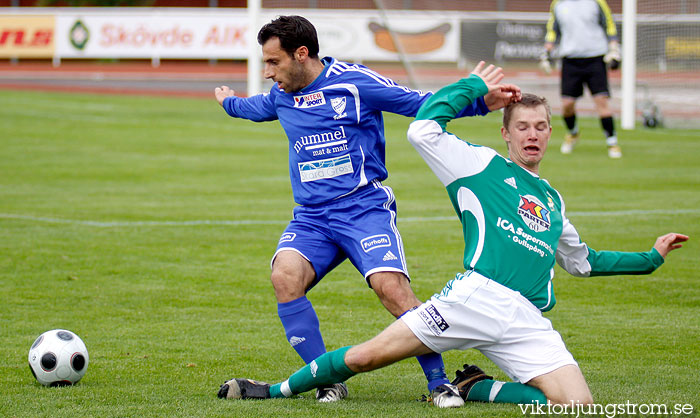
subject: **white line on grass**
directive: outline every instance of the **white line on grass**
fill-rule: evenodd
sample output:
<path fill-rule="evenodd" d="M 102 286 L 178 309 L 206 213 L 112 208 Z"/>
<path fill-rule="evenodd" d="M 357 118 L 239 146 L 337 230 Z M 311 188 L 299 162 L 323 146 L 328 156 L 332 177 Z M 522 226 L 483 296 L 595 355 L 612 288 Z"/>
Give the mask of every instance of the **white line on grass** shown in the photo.
<path fill-rule="evenodd" d="M 49 223 L 81 225 L 105 228 L 114 227 L 165 226 L 230 226 L 253 225 L 286 225 L 289 220 L 256 220 L 252 219 L 236 220 L 201 220 L 179 221 L 101 221 L 81 220 L 57 218 L 5 213 L 0 213 L 0 218 Z M 652 215 L 671 216 L 687 214 L 695 215 L 700 213 L 700 209 L 675 209 L 671 210 L 660 209 L 656 210 L 636 210 L 567 212 L 569 217 L 630 216 L 645 216 Z M 456 216 L 435 216 L 431 217 L 399 217 L 399 223 L 409 222 L 414 223 L 444 221 L 457 221 Z"/>

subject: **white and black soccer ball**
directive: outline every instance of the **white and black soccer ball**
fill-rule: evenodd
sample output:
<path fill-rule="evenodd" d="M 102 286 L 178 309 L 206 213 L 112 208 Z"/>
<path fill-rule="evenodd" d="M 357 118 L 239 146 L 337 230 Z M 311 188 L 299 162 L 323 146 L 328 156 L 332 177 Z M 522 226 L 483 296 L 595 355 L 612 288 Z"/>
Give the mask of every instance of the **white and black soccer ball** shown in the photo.
<path fill-rule="evenodd" d="M 28 358 L 31 371 L 38 382 L 47 386 L 63 386 L 75 384 L 83 377 L 87 370 L 89 361 L 88 351 L 83 341 L 73 332 L 61 329 L 55 329 L 43 333 L 36 340 L 30 348 Z"/>

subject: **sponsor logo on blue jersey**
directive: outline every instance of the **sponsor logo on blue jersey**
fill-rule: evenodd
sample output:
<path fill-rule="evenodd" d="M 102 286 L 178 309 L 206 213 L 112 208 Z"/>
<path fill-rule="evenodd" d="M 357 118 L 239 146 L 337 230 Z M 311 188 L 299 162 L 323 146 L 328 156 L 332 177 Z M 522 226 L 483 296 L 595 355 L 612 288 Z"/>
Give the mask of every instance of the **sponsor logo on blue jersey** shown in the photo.
<path fill-rule="evenodd" d="M 302 148 L 311 149 L 320 148 L 324 146 L 337 145 L 332 143 L 333 142 L 339 141 L 347 138 L 343 125 L 339 130 L 333 130 L 300 136 L 298 140 L 294 144 L 294 149 L 298 154 Z M 344 144 L 347 141 L 343 141 Z"/>
<path fill-rule="evenodd" d="M 310 108 L 320 106 L 326 104 L 325 98 L 323 92 L 317 92 L 313 93 L 299 96 L 294 96 L 294 107 L 302 109 L 305 108 Z"/>
<path fill-rule="evenodd" d="M 298 163 L 301 182 L 307 182 L 319 180 L 336 177 L 354 172 L 349 154 L 345 154 L 345 155 L 338 157 L 321 160 Z"/>
<path fill-rule="evenodd" d="M 391 240 L 387 234 L 381 234 L 379 235 L 369 236 L 361 240 L 361 245 L 364 251 L 368 252 L 377 248 L 386 247 L 391 247 Z"/>

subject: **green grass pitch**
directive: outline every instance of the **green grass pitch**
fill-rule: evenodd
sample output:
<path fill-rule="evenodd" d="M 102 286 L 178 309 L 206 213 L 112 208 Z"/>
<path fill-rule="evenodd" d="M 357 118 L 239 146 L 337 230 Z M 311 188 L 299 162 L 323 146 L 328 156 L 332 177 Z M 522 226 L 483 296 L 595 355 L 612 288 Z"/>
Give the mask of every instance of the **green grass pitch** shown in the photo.
<path fill-rule="evenodd" d="M 336 404 L 317 404 L 311 392 L 294 399 L 263 401 L 221 401 L 215 395 L 220 383 L 233 376 L 280 382 L 302 364 L 284 337 L 269 279 L 269 260 L 293 207 L 287 167 L 287 141 L 278 122 L 260 124 L 228 118 L 214 100 L 0 91 L 0 416 L 15 417 L 184 417 L 429 416 L 519 417 L 522 411 L 515 405 L 469 404 L 460 410 L 439 410 L 415 400 L 426 391 L 424 377 L 415 359 L 350 379 L 350 398 Z M 618 161 L 608 159 L 597 119 L 581 120 L 582 140 L 572 156 L 558 153 L 564 124 L 555 116 L 552 143 L 540 172 L 565 196 L 569 217 L 592 248 L 630 251 L 649 250 L 657 236 L 672 231 L 690 234 L 691 240 L 652 275 L 584 279 L 572 277 L 557 267 L 555 287 L 559 304 L 548 315 L 579 362 L 598 404 L 692 404 L 697 417 L 700 361 L 700 131 L 660 129 L 618 132 L 625 157 Z M 404 138 L 410 119 L 389 114 L 386 118 L 388 181 L 397 197 L 401 230 L 416 294 L 425 301 L 463 268 L 461 229 L 442 186 Z M 344 263 L 310 292 L 329 350 L 364 341 L 393 321 L 349 263 Z M 29 347 L 39 334 L 54 327 L 76 331 L 89 348 L 90 362 L 86 377 L 75 387 L 45 388 L 35 382 L 26 364 Z M 454 121 L 447 129 L 466 139 L 504 152 L 498 115 Z M 449 352 L 443 356 L 450 376 L 463 363 L 475 363 L 503 380 L 504 374 L 477 352 Z"/>

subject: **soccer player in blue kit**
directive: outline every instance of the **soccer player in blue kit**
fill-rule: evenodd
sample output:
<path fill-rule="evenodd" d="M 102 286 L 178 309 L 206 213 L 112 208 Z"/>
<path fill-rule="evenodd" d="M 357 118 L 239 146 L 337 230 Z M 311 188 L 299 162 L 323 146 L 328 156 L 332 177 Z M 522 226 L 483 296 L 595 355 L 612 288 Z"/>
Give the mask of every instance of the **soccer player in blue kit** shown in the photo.
<path fill-rule="evenodd" d="M 230 116 L 259 122 L 279 120 L 289 140 L 289 171 L 295 203 L 294 215 L 281 237 L 271 263 L 271 278 L 278 304 L 278 313 L 289 342 L 307 364 L 326 352 L 316 312 L 305 294 L 329 272 L 347 258 L 351 261 L 391 314 L 398 317 L 421 304 L 411 289 L 401 237 L 396 225 L 396 204 L 392 189 L 380 183 L 387 178 L 382 110 L 413 117 L 430 94 L 404 87 L 361 65 L 342 62 L 330 57 L 320 59 L 316 30 L 308 20 L 299 16 L 281 16 L 262 27 L 257 39 L 262 48 L 265 77 L 275 82 L 270 92 L 246 98 L 236 97 L 230 88 L 223 86 L 215 88 L 216 99 Z M 463 401 L 446 376 L 441 355 L 433 353 L 417 357 L 426 376 L 434 404 L 441 408 L 461 406 Z M 335 384 L 318 390 L 315 397 L 322 402 L 333 402 L 348 396 L 345 384 Z M 456 117 L 488 114 L 490 99 L 489 94 L 464 108 Z M 218 395 L 225 398 L 228 387 L 223 384 Z"/>

